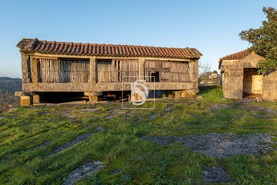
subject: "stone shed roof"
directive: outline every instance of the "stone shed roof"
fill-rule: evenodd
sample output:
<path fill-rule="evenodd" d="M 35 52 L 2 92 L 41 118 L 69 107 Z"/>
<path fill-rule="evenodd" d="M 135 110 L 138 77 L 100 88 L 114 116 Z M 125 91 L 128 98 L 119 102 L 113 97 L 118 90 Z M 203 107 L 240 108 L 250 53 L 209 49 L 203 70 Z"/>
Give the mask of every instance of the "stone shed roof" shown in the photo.
<path fill-rule="evenodd" d="M 248 49 L 238 52 L 225 56 L 221 58 L 220 57 L 220 61 L 225 60 L 239 60 L 249 55 L 251 52 L 249 49 Z"/>
<path fill-rule="evenodd" d="M 223 59 L 224 60 L 240 60 L 251 54 L 251 50 L 247 49 L 245 50 L 231 54 L 223 57 L 219 59 L 219 70 L 221 67 Z"/>
<path fill-rule="evenodd" d="M 196 59 L 199 59 L 202 55 L 197 49 L 193 48 L 168 48 L 164 47 L 144 46 L 124 45 L 102 44 L 79 43 L 67 42 L 62 42 L 50 41 L 34 39 L 28 39 L 24 38 L 16 45 L 21 51 L 42 53 L 43 54 L 54 54 L 71 55 L 100 56 L 123 57 L 146 57 L 169 58 Z"/>

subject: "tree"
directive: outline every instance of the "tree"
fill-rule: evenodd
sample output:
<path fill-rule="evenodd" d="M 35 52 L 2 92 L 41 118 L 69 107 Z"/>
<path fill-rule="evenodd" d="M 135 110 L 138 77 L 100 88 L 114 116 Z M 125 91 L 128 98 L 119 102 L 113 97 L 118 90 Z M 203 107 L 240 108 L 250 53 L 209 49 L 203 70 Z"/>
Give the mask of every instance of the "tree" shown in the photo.
<path fill-rule="evenodd" d="M 210 71 L 211 67 L 208 63 L 202 63 L 200 60 L 198 63 L 198 73 L 199 71 L 198 75 L 199 77 L 203 75 L 201 74 L 204 74 Z"/>
<path fill-rule="evenodd" d="M 259 73 L 264 75 L 268 74 L 277 70 L 277 11 L 275 8 L 269 7 L 265 7 L 264 6 L 263 11 L 266 15 L 267 21 L 263 21 L 261 26 L 257 29 L 251 29 L 243 31 L 239 34 L 242 40 L 248 41 L 248 42 L 252 44 L 251 48 L 249 48 L 261 56 L 265 57 L 265 61 L 260 61 L 258 64 L 258 71 Z"/>

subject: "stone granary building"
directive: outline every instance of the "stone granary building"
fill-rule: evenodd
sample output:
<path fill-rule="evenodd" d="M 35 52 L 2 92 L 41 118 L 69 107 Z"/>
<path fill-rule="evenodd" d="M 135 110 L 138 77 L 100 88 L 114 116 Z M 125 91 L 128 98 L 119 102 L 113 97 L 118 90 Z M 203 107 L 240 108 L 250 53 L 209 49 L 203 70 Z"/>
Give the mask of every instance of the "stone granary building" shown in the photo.
<path fill-rule="evenodd" d="M 70 101 L 79 100 L 90 102 L 96 102 L 100 98 L 111 97 L 121 99 L 126 98 L 130 93 L 130 83 L 135 81 L 139 77 L 143 77 L 147 84 L 149 90 L 162 90 L 175 93 L 175 97 L 184 97 L 198 92 L 198 61 L 202 54 L 197 49 L 191 48 L 172 48 L 145 46 L 121 45 L 79 43 L 50 41 L 24 38 L 16 45 L 20 49 L 22 66 L 22 82 L 21 105 L 28 105 L 32 104 Z"/>
<path fill-rule="evenodd" d="M 223 94 L 224 98 L 237 99 L 241 99 L 248 96 L 253 97 L 259 97 L 264 100 L 273 101 L 277 101 L 277 72 L 274 72 L 267 75 L 262 75 L 258 74 L 257 69 L 257 65 L 259 61 L 264 60 L 262 56 L 257 55 L 255 52 L 249 50 L 245 50 L 220 58 L 219 63 L 219 68 L 221 73 Z"/>

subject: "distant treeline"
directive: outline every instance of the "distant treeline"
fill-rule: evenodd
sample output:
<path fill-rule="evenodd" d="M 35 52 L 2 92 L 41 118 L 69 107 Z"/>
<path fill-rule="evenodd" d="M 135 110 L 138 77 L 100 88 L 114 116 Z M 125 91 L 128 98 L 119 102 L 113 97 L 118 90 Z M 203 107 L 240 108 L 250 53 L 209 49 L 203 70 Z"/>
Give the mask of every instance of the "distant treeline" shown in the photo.
<path fill-rule="evenodd" d="M 17 78 L 16 78 L 0 77 L 0 89 L 2 90 L 6 90 L 10 92 L 21 91 L 22 87 L 22 83 L 21 79 Z"/>
<path fill-rule="evenodd" d="M 21 91 L 22 87 L 22 83 L 21 79 L 17 78 L 0 77 L 0 113 L 6 111 L 11 108 L 19 106 L 19 98 L 14 95 L 16 91 Z"/>

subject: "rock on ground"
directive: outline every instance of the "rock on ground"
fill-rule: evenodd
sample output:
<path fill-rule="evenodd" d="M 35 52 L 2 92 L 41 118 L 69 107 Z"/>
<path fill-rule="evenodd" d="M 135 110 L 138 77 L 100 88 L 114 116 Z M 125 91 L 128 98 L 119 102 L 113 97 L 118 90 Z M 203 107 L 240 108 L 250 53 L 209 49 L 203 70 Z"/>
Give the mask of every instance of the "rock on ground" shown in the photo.
<path fill-rule="evenodd" d="M 88 109 L 83 109 L 80 111 L 85 112 L 93 112 L 98 111 L 98 108 L 86 108 Z"/>
<path fill-rule="evenodd" d="M 142 136 L 141 139 L 148 140 L 156 143 L 157 144 L 161 145 L 166 146 L 170 144 L 170 141 L 175 141 L 175 137 L 171 136 L 158 136 L 154 137 L 148 136 Z"/>
<path fill-rule="evenodd" d="M 157 114 L 153 114 L 149 116 L 148 119 L 151 120 L 156 118 L 157 116 Z"/>
<path fill-rule="evenodd" d="M 231 181 L 231 177 L 230 176 L 223 168 L 219 167 L 214 167 L 210 168 L 204 171 L 203 179 L 205 183 L 224 183 L 229 182 Z"/>
<path fill-rule="evenodd" d="M 113 170 L 108 174 L 113 175 L 121 172 L 121 169 L 117 168 Z"/>
<path fill-rule="evenodd" d="M 106 131 L 107 129 L 107 128 L 102 126 L 98 126 L 94 129 L 97 131 Z"/>
<path fill-rule="evenodd" d="M 151 141 L 156 143 L 160 145 L 166 146 L 170 144 L 170 142 L 182 142 L 185 146 L 190 148 L 194 151 L 200 152 L 200 153 L 214 157 L 225 157 L 244 154 L 248 154 L 255 155 L 264 154 L 274 149 L 270 145 L 272 142 L 272 136 L 266 133 L 245 134 L 243 135 L 228 133 L 210 133 L 206 134 L 202 134 L 182 137 L 166 136 L 158 136 L 154 137 L 150 136 L 144 136 L 140 138 Z"/>
<path fill-rule="evenodd" d="M 184 145 L 192 149 L 192 150 L 200 152 L 200 153 L 215 157 L 224 157 L 245 154 L 250 154 L 257 155 L 266 153 L 273 149 L 270 146 L 272 136 L 268 134 L 264 133 L 260 133 L 252 134 L 241 135 L 229 133 L 211 133 L 207 134 L 203 134 L 184 137 L 183 141 Z"/>
<path fill-rule="evenodd" d="M 48 140 L 50 141 L 47 141 L 34 147 L 28 150 L 33 150 L 41 148 L 49 145 L 49 143 L 50 145 L 52 141 Z"/>
<path fill-rule="evenodd" d="M 63 185 L 73 185 L 77 182 L 87 177 L 91 176 L 91 175 L 100 171 L 104 168 L 104 164 L 100 161 L 94 161 L 96 162 L 90 163 L 84 164 L 84 165 L 76 169 L 68 174 L 68 177 L 63 179 Z"/>
<path fill-rule="evenodd" d="M 60 152 L 70 147 L 83 141 L 90 137 L 93 134 L 91 133 L 86 133 L 88 134 L 84 134 L 80 135 L 74 139 L 70 141 L 65 144 L 62 145 L 58 147 L 52 152 L 50 156 Z"/>

